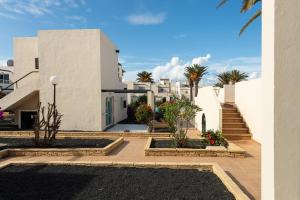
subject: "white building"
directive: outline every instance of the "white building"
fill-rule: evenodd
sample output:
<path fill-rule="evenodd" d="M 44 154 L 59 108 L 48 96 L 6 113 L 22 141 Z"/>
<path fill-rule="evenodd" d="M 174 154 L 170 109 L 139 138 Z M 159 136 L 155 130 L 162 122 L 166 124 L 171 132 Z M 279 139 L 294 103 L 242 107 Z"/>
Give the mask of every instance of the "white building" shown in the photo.
<path fill-rule="evenodd" d="M 11 111 L 15 114 L 15 120 L 20 128 L 31 128 L 39 100 L 43 105 L 53 102 L 53 87 L 49 81 L 49 77 L 54 75 L 58 77 L 59 81 L 56 87 L 56 103 L 58 110 L 63 116 L 61 130 L 69 130 L 100 131 L 126 118 L 126 94 L 118 93 L 113 92 L 116 90 L 122 90 L 127 87 L 122 82 L 121 66 L 118 63 L 118 55 L 119 51 L 115 45 L 105 36 L 103 32 L 97 29 L 85 29 L 81 30 L 47 30 L 39 31 L 37 37 L 19 37 L 14 39 L 14 70 L 13 79 L 18 82 L 14 86 L 14 91 L 0 100 L 0 108 Z"/>
<path fill-rule="evenodd" d="M 13 64 L 11 60 L 10 59 L 8 64 L 12 64 L 10 66 L 8 66 L 5 64 L 0 64 L 0 89 L 6 89 L 2 91 L 2 92 L 6 94 L 12 91 L 13 89 L 13 87 L 10 87 L 10 84 L 12 83 L 13 69 L 12 63 Z"/>
<path fill-rule="evenodd" d="M 175 83 L 174 89 L 172 89 L 172 92 L 177 96 L 180 98 L 184 97 L 188 99 L 190 99 L 190 87 L 186 84 L 178 81 L 178 82 Z"/>

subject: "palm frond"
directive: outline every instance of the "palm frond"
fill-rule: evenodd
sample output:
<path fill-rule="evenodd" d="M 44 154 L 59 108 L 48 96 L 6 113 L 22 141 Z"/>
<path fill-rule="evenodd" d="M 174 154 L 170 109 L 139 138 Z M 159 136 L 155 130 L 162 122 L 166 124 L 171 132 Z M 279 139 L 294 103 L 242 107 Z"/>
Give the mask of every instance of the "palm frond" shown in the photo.
<path fill-rule="evenodd" d="M 262 15 L 262 11 L 261 9 L 257 11 L 248 21 L 242 28 L 239 33 L 239 35 L 240 37 L 243 33 L 247 28 L 247 26 L 248 28 L 250 24 L 256 19 Z"/>
<path fill-rule="evenodd" d="M 226 3 L 229 1 L 227 0 L 220 0 L 220 1 L 217 6 L 216 8 L 220 8 L 221 7 Z"/>

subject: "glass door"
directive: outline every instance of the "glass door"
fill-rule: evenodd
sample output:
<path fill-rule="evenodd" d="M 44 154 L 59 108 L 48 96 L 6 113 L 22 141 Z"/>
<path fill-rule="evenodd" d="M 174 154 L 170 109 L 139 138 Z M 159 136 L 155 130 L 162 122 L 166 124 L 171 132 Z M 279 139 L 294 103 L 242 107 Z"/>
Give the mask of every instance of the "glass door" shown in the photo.
<path fill-rule="evenodd" d="M 113 124 L 113 97 L 106 97 L 106 126 L 108 126 L 112 124 Z"/>

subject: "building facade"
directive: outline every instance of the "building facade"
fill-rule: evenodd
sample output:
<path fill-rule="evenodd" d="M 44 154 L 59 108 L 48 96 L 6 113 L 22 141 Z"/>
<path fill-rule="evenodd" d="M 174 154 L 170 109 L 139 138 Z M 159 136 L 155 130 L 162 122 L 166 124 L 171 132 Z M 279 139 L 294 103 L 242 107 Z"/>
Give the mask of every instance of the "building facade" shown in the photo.
<path fill-rule="evenodd" d="M 20 128 L 31 128 L 33 116 L 36 112 L 38 101 L 45 105 L 53 102 L 53 86 L 49 81 L 50 76 L 57 76 L 59 81 L 56 87 L 56 104 L 59 112 L 63 115 L 61 127 L 61 130 L 101 131 L 122 120 L 127 117 L 126 108 L 127 95 L 123 94 L 119 94 L 111 92 L 103 92 L 103 90 L 114 90 L 127 88 L 122 82 L 118 57 L 119 49 L 98 29 L 84 29 L 80 30 L 47 30 L 39 31 L 37 37 L 14 38 L 14 81 L 21 79 L 18 83 L 14 85 L 14 91 L 0 100 L 0 108 L 14 112 L 16 122 Z"/>

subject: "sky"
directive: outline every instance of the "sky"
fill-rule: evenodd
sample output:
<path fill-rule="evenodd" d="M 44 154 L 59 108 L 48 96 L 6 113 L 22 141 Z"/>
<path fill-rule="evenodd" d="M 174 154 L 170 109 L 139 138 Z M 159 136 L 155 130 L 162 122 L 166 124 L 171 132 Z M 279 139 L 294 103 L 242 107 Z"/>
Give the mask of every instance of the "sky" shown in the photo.
<path fill-rule="evenodd" d="M 184 67 L 196 63 L 208 66 L 209 73 L 202 82 L 211 83 L 215 81 L 215 75 L 227 70 L 236 69 L 249 73 L 250 78 L 260 77 L 261 53 L 261 19 L 255 21 L 240 38 L 238 34 L 240 29 L 249 18 L 259 7 L 252 9 L 249 13 L 243 14 L 239 12 L 242 1 L 229 1 L 224 7 L 217 9 L 218 0 L 0 0 L 0 64 L 13 57 L 13 37 L 36 36 L 38 30 L 61 29 L 99 28 L 117 45 L 120 51 L 120 56 L 119 60 L 125 70 L 125 80 L 135 80 L 138 72 L 145 70 L 153 73 L 154 79 L 169 78 L 173 80 L 183 80 Z"/>

